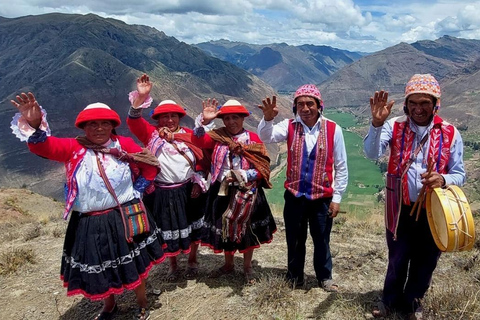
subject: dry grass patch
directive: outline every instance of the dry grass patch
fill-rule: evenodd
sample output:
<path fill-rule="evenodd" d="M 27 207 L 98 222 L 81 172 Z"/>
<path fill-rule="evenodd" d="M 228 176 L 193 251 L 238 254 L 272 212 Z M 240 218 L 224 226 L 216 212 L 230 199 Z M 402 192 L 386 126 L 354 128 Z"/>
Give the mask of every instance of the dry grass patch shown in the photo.
<path fill-rule="evenodd" d="M 64 236 L 66 232 L 65 227 L 57 227 L 52 230 L 52 236 L 55 238 L 60 238 Z"/>
<path fill-rule="evenodd" d="M 40 224 L 33 224 L 26 229 L 24 233 L 24 239 L 25 241 L 29 241 L 39 237 L 42 235 L 42 225 Z"/>
<path fill-rule="evenodd" d="M 263 275 L 256 284 L 251 289 L 249 296 L 249 300 L 252 311 L 258 312 L 258 310 L 262 310 L 263 315 L 267 316 L 268 319 L 298 319 L 300 314 L 299 309 L 299 303 L 293 294 L 293 290 L 290 284 L 285 281 L 283 277 L 272 273 Z"/>
<path fill-rule="evenodd" d="M 22 215 L 28 215 L 29 213 L 29 211 L 23 208 L 19 205 L 19 201 L 17 197 L 13 196 L 12 196 L 5 198 L 3 205 L 8 209 L 14 210 L 15 211 Z"/>
<path fill-rule="evenodd" d="M 433 285 L 425 298 L 425 304 L 428 308 L 432 319 L 480 319 L 480 283 L 479 279 L 474 279 L 470 274 L 462 273 L 453 277 L 448 281 L 449 285 Z M 460 276 L 466 279 L 470 279 L 470 281 L 459 282 L 455 278 Z"/>
<path fill-rule="evenodd" d="M 33 264 L 35 263 L 35 254 L 32 248 L 17 248 L 13 249 L 7 251 L 0 254 L 0 275 L 6 275 L 11 274 L 15 272 L 22 266 L 28 263 Z"/>

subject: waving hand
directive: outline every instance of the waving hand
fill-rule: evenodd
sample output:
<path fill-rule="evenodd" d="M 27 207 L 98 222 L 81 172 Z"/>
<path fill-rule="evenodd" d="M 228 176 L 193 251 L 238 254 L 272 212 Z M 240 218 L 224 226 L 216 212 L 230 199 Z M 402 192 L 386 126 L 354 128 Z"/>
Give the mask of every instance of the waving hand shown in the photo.
<path fill-rule="evenodd" d="M 262 100 L 262 105 L 258 105 L 258 106 L 263 112 L 265 121 L 270 121 L 274 119 L 274 117 L 278 115 L 278 108 L 276 104 L 276 96 L 274 95 L 271 99 L 268 96 L 267 98 Z"/>
<path fill-rule="evenodd" d="M 22 92 L 22 93 L 16 96 L 16 101 L 11 99 L 11 103 L 15 106 L 25 119 L 32 128 L 38 129 L 40 126 L 42 118 L 42 115 L 40 107 L 34 95 L 30 92 L 26 93 Z"/>
<path fill-rule="evenodd" d="M 137 81 L 137 85 L 138 97 L 134 99 L 133 103 L 133 107 L 136 108 L 143 104 L 149 95 L 151 91 L 153 84 L 154 83 L 150 82 L 148 74 L 144 74 L 138 78 Z"/>
<path fill-rule="evenodd" d="M 378 127 L 382 126 L 389 115 L 390 115 L 394 102 L 394 100 L 388 101 L 388 92 L 383 90 L 381 91 L 376 91 L 373 97 L 370 97 L 370 104 L 372 116 L 372 123 L 374 127 Z"/>
<path fill-rule="evenodd" d="M 220 112 L 217 108 L 218 103 L 215 98 L 211 99 L 209 97 L 209 99 L 202 101 L 203 111 L 202 110 L 203 120 L 203 125 L 208 125 L 211 121 L 217 117 Z"/>

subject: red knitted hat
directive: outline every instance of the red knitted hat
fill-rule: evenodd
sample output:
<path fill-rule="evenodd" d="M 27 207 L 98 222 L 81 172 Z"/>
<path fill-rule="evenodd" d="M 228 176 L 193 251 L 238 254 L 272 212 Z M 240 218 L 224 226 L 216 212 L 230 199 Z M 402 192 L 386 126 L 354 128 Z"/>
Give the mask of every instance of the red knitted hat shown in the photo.
<path fill-rule="evenodd" d="M 97 103 L 90 104 L 83 110 L 79 113 L 76 119 L 75 126 L 78 128 L 83 129 L 85 122 L 99 120 L 109 120 L 113 122 L 114 127 L 118 127 L 121 123 L 119 115 L 107 105 L 102 103 L 97 102 Z"/>
<path fill-rule="evenodd" d="M 236 100 L 228 100 L 220 109 L 220 113 L 217 117 L 221 118 L 225 115 L 230 114 L 239 114 L 246 117 L 250 115 L 250 112 L 241 104 Z"/>
<path fill-rule="evenodd" d="M 410 95 L 418 93 L 424 94 L 428 94 L 432 96 L 437 99 L 435 109 L 438 110 L 440 106 L 441 92 L 440 86 L 438 82 L 435 77 L 430 74 L 414 74 L 411 78 L 406 85 L 405 92 L 405 101 Z"/>
<path fill-rule="evenodd" d="M 317 87 L 315 85 L 311 84 L 305 84 L 307 85 L 303 85 L 297 89 L 294 95 L 294 102 L 295 104 L 298 97 L 305 96 L 311 97 L 317 100 L 321 109 L 323 110 L 324 106 L 321 94 Z"/>
<path fill-rule="evenodd" d="M 159 103 L 159 104 L 154 110 L 152 116 L 151 114 L 151 118 L 156 120 L 159 116 L 160 114 L 169 113 L 178 113 L 180 117 L 180 118 L 186 115 L 186 111 L 179 105 L 175 102 L 171 100 L 164 100 Z"/>

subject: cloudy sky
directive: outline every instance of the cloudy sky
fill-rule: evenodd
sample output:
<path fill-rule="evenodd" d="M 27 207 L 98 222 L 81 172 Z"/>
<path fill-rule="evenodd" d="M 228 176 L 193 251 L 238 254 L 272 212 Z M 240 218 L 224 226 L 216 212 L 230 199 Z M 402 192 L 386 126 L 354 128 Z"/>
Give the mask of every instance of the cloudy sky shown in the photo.
<path fill-rule="evenodd" d="M 285 43 L 292 45 L 308 44 L 323 45 L 353 51 L 374 52 L 402 42 L 412 43 L 418 40 L 434 40 L 444 35 L 470 39 L 480 39 L 480 1 L 428 0 L 415 1 L 401 0 L 227 0 L 152 0 L 148 1 L 122 0 L 72 0 L 66 1 L 44 0 L 0 0 L 0 16 L 10 18 L 55 12 L 85 14 L 90 13 L 121 20 L 129 24 L 149 25 L 189 44 L 222 39 L 258 44 Z"/>

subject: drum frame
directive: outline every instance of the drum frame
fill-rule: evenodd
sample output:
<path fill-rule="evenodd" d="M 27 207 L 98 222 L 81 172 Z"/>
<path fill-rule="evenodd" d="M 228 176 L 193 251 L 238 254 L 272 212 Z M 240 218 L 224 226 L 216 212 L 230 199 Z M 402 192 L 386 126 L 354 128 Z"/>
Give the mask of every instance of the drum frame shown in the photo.
<path fill-rule="evenodd" d="M 438 248 L 443 252 L 462 251 L 466 251 L 472 249 L 475 241 L 475 230 L 473 218 L 469 204 L 462 190 L 457 186 L 452 185 L 445 188 L 436 188 L 432 189 L 427 192 L 427 200 L 426 205 L 428 222 L 435 242 Z M 433 197 L 436 197 L 441 206 L 442 212 L 432 212 L 432 203 Z M 442 214 L 444 219 L 435 218 L 434 215 L 439 215 Z M 440 231 L 447 234 L 439 234 Z M 443 200 L 446 198 L 448 201 Z"/>

